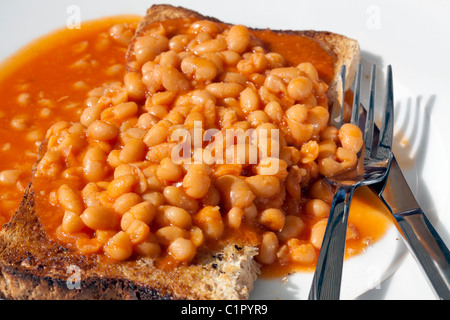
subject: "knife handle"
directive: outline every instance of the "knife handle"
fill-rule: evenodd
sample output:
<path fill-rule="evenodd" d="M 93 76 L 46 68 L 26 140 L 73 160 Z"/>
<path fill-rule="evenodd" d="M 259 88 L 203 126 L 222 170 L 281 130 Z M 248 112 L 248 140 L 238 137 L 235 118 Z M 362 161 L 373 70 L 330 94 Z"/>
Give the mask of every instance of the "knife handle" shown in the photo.
<path fill-rule="evenodd" d="M 450 300 L 450 251 L 440 237 L 421 209 L 417 208 L 398 215 L 394 214 L 396 220 L 399 228 L 410 251 L 421 266 L 434 290 L 438 298 L 444 300 Z"/>

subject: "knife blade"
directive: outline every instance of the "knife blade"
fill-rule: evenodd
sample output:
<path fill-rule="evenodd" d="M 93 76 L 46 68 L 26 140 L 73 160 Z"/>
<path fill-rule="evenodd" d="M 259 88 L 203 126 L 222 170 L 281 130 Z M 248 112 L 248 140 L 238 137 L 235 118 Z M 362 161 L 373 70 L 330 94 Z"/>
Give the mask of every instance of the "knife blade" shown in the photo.
<path fill-rule="evenodd" d="M 369 186 L 375 193 L 377 193 L 395 219 L 397 228 L 400 232 L 410 252 L 421 267 L 438 299 L 445 300 L 450 300 L 450 251 L 419 205 L 404 176 L 399 165 L 394 156 L 391 164 L 389 173 L 386 179 L 380 183 Z"/>

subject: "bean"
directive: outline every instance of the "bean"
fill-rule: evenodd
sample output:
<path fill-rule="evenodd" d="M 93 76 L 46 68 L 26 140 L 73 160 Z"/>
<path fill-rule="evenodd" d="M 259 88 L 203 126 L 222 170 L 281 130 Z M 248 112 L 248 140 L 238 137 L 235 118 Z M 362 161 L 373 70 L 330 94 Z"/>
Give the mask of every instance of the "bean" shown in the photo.
<path fill-rule="evenodd" d="M 114 229 L 118 226 L 119 220 L 118 216 L 113 209 L 101 206 L 94 206 L 86 209 L 80 216 L 81 219 L 86 226 L 94 230 L 105 230 Z"/>

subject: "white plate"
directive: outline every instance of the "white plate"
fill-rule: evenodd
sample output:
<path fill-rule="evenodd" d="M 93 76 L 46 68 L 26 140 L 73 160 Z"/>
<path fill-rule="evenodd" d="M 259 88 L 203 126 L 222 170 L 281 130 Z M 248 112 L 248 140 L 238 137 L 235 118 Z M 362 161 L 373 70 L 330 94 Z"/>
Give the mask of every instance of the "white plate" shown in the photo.
<path fill-rule="evenodd" d="M 447 124 L 450 114 L 450 65 L 447 60 L 450 55 L 450 44 L 446 39 L 450 39 L 450 3 L 444 0 L 412 1 L 379 1 L 345 0 L 339 1 L 257 0 L 243 1 L 239 0 L 217 1 L 198 0 L 194 1 L 166 1 L 160 2 L 187 7 L 230 23 L 240 23 L 255 27 L 279 29 L 302 29 L 327 30 L 357 39 L 360 43 L 365 65 L 375 63 L 380 67 L 379 72 L 381 79 L 386 66 L 391 63 L 394 72 L 396 119 L 396 143 L 394 151 L 412 189 L 422 207 L 441 234 L 445 242 L 449 245 L 450 216 L 447 211 L 450 202 L 449 191 L 450 172 L 448 168 L 450 152 L 450 131 Z M 432 292 L 416 263 L 407 252 L 396 230 L 392 228 L 383 239 L 372 246 L 363 255 L 345 261 L 342 292 L 342 299 L 435 299 Z M 78 16 L 84 21 L 109 15 L 129 13 L 143 14 L 150 5 L 157 2 L 138 0 L 17 0 L 0 2 L 0 60 L 4 59 L 29 41 L 76 20 Z M 313 274 L 301 273 L 289 277 L 285 285 L 280 280 L 264 281 L 258 280 L 251 299 L 306 299 Z"/>

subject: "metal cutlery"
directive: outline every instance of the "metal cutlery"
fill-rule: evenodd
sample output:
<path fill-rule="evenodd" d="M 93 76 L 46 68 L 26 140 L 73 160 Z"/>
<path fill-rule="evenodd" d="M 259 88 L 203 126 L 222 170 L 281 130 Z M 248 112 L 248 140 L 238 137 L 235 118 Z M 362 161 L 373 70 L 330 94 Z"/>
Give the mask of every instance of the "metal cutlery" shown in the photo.
<path fill-rule="evenodd" d="M 409 250 L 421 267 L 428 279 L 438 299 L 446 300 L 450 300 L 450 251 L 441 238 L 417 202 L 403 175 L 403 174 L 395 158 L 393 158 L 389 174 L 386 179 L 369 187 L 376 192 L 394 217 L 397 223 L 396 226 L 402 235 Z"/>
<path fill-rule="evenodd" d="M 375 94 L 376 66 L 372 65 L 368 112 L 364 126 L 364 147 L 360 153 L 357 168 L 345 174 L 327 178 L 328 181 L 337 187 L 337 191 L 334 197 L 330 212 L 309 295 L 309 300 L 334 300 L 339 299 L 340 293 L 349 208 L 352 196 L 355 189 L 360 186 L 373 184 L 384 180 L 388 172 L 393 156 L 392 152 L 393 126 L 393 92 L 392 69 L 388 65 L 386 84 L 385 109 L 379 139 L 374 139 L 374 116 Z M 341 71 L 336 103 L 333 107 L 331 121 L 333 125 L 340 127 L 343 123 L 345 76 L 346 69 L 344 65 Z M 355 92 L 352 110 L 351 123 L 359 125 L 360 119 L 361 64 L 357 71 L 355 82 Z"/>

